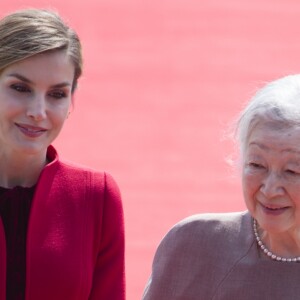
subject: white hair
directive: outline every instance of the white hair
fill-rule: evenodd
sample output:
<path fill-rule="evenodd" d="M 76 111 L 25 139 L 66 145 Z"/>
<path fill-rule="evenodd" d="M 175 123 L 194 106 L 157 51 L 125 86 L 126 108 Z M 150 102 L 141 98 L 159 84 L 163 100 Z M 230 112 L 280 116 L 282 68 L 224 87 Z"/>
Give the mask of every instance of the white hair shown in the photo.
<path fill-rule="evenodd" d="M 241 113 L 237 123 L 235 136 L 239 146 L 241 156 L 243 156 L 245 152 L 249 135 L 256 124 L 261 121 L 272 122 L 279 126 L 300 126 L 300 74 L 290 75 L 271 82 L 266 85 L 257 92 L 245 108 Z"/>

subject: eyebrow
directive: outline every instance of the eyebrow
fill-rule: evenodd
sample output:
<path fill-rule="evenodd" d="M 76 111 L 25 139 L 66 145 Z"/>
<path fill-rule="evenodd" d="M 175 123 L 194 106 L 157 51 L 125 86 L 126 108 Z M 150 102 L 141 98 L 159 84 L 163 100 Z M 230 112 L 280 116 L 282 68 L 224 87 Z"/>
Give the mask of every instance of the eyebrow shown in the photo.
<path fill-rule="evenodd" d="M 263 150 L 269 151 L 270 149 L 270 148 L 260 143 L 256 142 L 252 142 L 248 145 L 250 146 L 252 145 L 257 146 Z M 282 153 L 286 152 L 300 154 L 300 151 L 298 150 L 297 150 L 290 148 L 286 148 L 288 149 L 284 149 L 281 151 Z"/>
<path fill-rule="evenodd" d="M 265 150 L 269 150 L 269 147 L 266 146 L 260 143 L 256 142 L 252 142 L 249 144 L 249 148 L 251 146 L 257 146 L 262 149 Z"/>
<path fill-rule="evenodd" d="M 30 84 L 34 84 L 33 82 L 24 76 L 17 73 L 12 73 L 7 75 L 9 76 L 7 77 L 14 77 L 26 83 Z M 56 85 L 51 86 L 51 88 L 60 88 L 70 86 L 72 85 L 68 82 L 61 82 L 63 83 L 54 84 Z"/>

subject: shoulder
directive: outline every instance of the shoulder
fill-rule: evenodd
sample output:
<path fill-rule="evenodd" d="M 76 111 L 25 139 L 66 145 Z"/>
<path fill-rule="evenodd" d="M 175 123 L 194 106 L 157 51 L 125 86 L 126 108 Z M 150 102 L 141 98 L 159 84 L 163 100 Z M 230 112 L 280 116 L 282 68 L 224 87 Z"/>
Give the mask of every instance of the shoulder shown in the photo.
<path fill-rule="evenodd" d="M 199 214 L 188 217 L 175 224 L 168 233 L 165 238 L 175 238 L 181 240 L 190 240 L 191 238 L 195 239 L 195 237 L 201 238 L 205 238 L 205 240 L 209 240 L 213 236 L 219 236 L 222 240 L 229 236 L 227 235 L 233 236 L 238 235 L 245 230 L 244 229 L 248 227 L 251 222 L 251 218 L 248 212 L 244 212 L 222 213 L 215 213 Z"/>
<path fill-rule="evenodd" d="M 81 174 L 79 173 L 86 174 L 102 174 L 102 176 L 104 176 L 104 172 L 99 171 L 93 168 L 81 164 L 66 160 L 58 159 L 57 163 L 60 169 L 68 173 Z"/>
<path fill-rule="evenodd" d="M 108 172 L 95 170 L 95 169 L 84 165 L 65 160 L 60 159 L 54 147 L 49 146 L 47 156 L 50 162 L 44 169 L 39 180 L 42 186 L 49 185 L 50 181 L 52 184 L 52 189 L 58 189 L 61 191 L 67 191 L 72 194 L 79 193 L 85 193 L 87 197 L 91 197 L 96 196 L 97 198 L 105 196 L 106 197 L 108 196 L 114 199 L 115 198 L 120 199 L 120 194 L 119 187 L 114 179 Z"/>
<path fill-rule="evenodd" d="M 113 176 L 109 173 L 105 171 L 99 171 L 92 168 L 75 163 L 66 161 L 60 161 L 60 168 L 64 175 L 72 185 L 75 183 L 90 189 L 92 193 L 97 193 L 101 192 L 104 196 L 108 196 L 113 199 L 120 198 L 120 190 L 118 185 L 116 181 Z"/>
<path fill-rule="evenodd" d="M 168 255 L 180 256 L 183 259 L 192 263 L 194 257 L 205 257 L 209 260 L 213 260 L 217 259 L 221 251 L 223 258 L 232 256 L 232 250 L 237 258 L 247 252 L 253 241 L 253 237 L 251 228 L 251 218 L 249 212 L 236 212 L 238 213 L 210 214 L 200 214 L 191 216 L 181 221 L 171 228 L 162 240 L 156 252 L 157 257 Z"/>
<path fill-rule="evenodd" d="M 58 174 L 64 173 L 70 176 L 94 176 L 101 177 L 104 179 L 107 173 L 99 171 L 93 168 L 88 166 L 63 159 L 60 158 L 58 153 L 55 148 L 51 145 L 50 145 L 47 150 L 47 157 L 49 161 L 49 162 L 46 166 L 43 171 L 45 173 L 53 174 L 54 173 L 60 173 Z M 111 177 L 110 174 L 106 176 Z"/>
<path fill-rule="evenodd" d="M 174 230 L 176 228 L 188 228 L 208 226 L 213 226 L 214 229 L 218 230 L 220 229 L 229 227 L 230 228 L 241 222 L 241 220 L 249 213 L 246 211 L 242 212 L 219 213 L 208 213 L 196 214 L 183 219 L 173 226 Z"/>
<path fill-rule="evenodd" d="M 65 175 L 71 179 L 76 180 L 76 178 L 83 178 L 91 184 L 94 185 L 102 186 L 109 191 L 113 191 L 114 189 L 118 190 L 118 186 L 113 176 L 108 172 L 104 171 L 100 171 L 88 166 L 65 160 L 58 160 L 59 170 L 65 174 Z"/>
<path fill-rule="evenodd" d="M 238 261 L 245 255 L 251 246 L 253 239 L 251 232 L 251 218 L 248 212 L 241 212 L 237 213 L 213 214 L 200 214 L 189 217 L 181 221 L 171 228 L 171 229 L 162 240 L 155 254 L 152 266 L 152 275 L 145 289 L 144 296 L 144 300 L 161 299 L 194 299 L 196 294 L 201 298 L 206 299 L 211 298 L 218 285 L 224 278 L 235 264 Z"/>

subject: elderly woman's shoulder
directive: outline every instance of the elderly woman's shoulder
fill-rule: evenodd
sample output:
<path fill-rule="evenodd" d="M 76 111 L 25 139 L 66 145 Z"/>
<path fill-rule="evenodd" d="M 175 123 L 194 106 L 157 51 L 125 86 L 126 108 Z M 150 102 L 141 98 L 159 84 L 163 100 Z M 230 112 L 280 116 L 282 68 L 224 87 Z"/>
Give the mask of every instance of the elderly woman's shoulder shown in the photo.
<path fill-rule="evenodd" d="M 243 225 L 244 222 L 248 221 L 251 217 L 247 211 L 241 212 L 219 213 L 205 213 L 193 215 L 186 218 L 182 220 L 173 226 L 172 230 L 195 231 L 200 231 L 207 230 L 208 228 L 216 232 L 221 232 L 230 230 L 239 231 L 239 227 Z"/>
<path fill-rule="evenodd" d="M 182 220 L 173 226 L 164 238 L 162 243 L 170 243 L 179 247 L 191 245 L 204 244 L 214 246 L 223 245 L 223 241 L 233 241 L 244 237 L 251 227 L 251 215 L 245 211 L 244 212 L 222 213 L 209 213 L 193 215 Z"/>

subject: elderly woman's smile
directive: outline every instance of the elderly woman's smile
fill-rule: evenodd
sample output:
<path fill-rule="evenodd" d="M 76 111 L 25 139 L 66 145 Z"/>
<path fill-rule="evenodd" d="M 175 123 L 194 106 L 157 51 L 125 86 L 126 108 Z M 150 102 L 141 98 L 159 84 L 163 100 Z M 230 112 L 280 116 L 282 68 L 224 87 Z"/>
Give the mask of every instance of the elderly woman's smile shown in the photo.
<path fill-rule="evenodd" d="M 250 134 L 244 151 L 242 176 L 244 196 L 247 207 L 252 215 L 257 221 L 261 229 L 261 233 L 264 237 L 267 244 L 272 244 L 275 249 L 277 244 L 282 242 L 283 235 L 287 235 L 291 237 L 291 243 L 293 244 L 292 240 L 297 238 L 300 227 L 300 195 L 299 191 L 300 183 L 300 146 L 298 142 L 300 139 L 300 129 L 296 126 L 279 126 L 272 122 L 266 122 L 262 119 L 253 129 Z"/>

